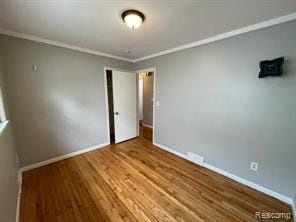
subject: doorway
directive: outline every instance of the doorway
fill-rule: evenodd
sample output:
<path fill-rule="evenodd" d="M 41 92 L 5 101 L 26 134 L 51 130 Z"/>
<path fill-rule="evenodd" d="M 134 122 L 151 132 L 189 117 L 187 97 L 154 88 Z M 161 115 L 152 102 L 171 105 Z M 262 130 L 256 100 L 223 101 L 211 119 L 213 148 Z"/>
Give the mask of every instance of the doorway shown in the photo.
<path fill-rule="evenodd" d="M 118 143 L 138 137 L 144 138 L 152 142 L 153 141 L 154 111 L 155 83 L 154 79 L 155 77 L 155 69 L 150 69 L 146 71 L 138 71 L 134 72 L 126 71 L 121 71 L 116 69 L 104 67 L 105 88 L 106 106 L 107 129 L 107 133 L 110 143 Z"/>
<path fill-rule="evenodd" d="M 108 108 L 109 107 L 108 111 L 109 127 L 109 132 L 110 142 L 111 144 L 115 143 L 115 136 L 114 119 L 114 115 L 113 98 L 113 92 L 112 75 L 112 70 L 109 69 L 105 71 L 107 88 Z"/>
<path fill-rule="evenodd" d="M 154 108 L 154 72 L 152 71 L 149 71 L 145 72 L 139 72 L 138 75 L 138 106 L 139 128 L 139 136 L 144 138 L 152 142 L 153 138 Z"/>
<path fill-rule="evenodd" d="M 105 69 L 105 86 L 107 115 L 107 126 L 110 143 L 119 143 L 127 140 L 132 139 L 138 136 L 138 126 L 137 103 L 137 76 L 135 72 L 123 71 L 112 69 Z"/>

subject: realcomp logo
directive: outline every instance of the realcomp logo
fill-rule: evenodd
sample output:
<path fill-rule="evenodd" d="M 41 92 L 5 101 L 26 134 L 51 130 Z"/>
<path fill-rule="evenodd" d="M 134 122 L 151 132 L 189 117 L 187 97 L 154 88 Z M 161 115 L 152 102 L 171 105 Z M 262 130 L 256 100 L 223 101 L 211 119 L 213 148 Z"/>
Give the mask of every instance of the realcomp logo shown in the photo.
<path fill-rule="evenodd" d="M 291 213 L 281 212 L 255 212 L 255 216 L 256 218 L 265 220 L 266 218 L 266 220 L 271 219 L 283 219 L 287 220 L 287 221 L 291 219 Z"/>

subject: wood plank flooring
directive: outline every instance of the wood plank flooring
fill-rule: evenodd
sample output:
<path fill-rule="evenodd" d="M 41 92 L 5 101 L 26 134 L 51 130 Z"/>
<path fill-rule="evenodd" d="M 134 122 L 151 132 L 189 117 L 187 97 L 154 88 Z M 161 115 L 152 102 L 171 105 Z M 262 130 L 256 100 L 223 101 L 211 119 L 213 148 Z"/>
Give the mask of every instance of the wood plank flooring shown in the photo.
<path fill-rule="evenodd" d="M 152 142 L 153 134 L 153 129 L 142 125 L 140 125 L 139 128 L 140 136 L 143 137 L 148 140 Z"/>
<path fill-rule="evenodd" d="M 291 212 L 289 206 L 279 201 L 224 177 L 164 151 L 152 145 L 150 141 L 140 137 L 130 141 L 106 147 L 75 157 L 71 158 L 24 173 L 23 178 L 23 190 L 21 202 L 21 222 L 54 221 L 72 222 L 129 221 L 218 221 L 224 222 L 231 221 L 261 221 L 255 218 L 255 212 Z"/>

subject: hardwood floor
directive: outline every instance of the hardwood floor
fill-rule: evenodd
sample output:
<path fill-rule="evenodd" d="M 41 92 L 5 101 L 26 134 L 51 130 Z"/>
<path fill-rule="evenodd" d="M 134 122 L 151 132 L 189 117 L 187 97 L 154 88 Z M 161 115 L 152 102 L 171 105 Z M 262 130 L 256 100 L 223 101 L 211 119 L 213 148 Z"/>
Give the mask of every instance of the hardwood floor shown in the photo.
<path fill-rule="evenodd" d="M 27 172 L 23 176 L 23 190 L 21 202 L 21 222 L 38 221 L 61 221 L 65 222 L 70 221 L 96 222 L 103 221 L 219 221 L 225 222 L 230 221 L 261 221 L 255 218 L 255 212 L 290 212 L 290 207 L 279 201 L 208 170 L 198 166 L 153 146 L 147 139 L 141 137 L 134 140 L 100 149 Z"/>
<path fill-rule="evenodd" d="M 140 128 L 139 132 L 140 130 L 140 136 L 143 137 L 151 142 L 152 142 L 153 134 L 153 129 L 142 125 L 138 126 L 140 127 L 139 130 Z"/>

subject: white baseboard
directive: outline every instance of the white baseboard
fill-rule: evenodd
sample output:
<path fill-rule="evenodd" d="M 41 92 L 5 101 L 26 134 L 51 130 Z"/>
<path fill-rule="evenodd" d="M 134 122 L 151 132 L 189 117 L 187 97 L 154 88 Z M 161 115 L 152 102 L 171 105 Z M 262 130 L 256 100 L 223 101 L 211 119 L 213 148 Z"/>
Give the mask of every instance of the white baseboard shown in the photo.
<path fill-rule="evenodd" d="M 187 157 L 188 156 L 184 154 L 169 148 L 160 144 L 156 142 L 152 145 L 154 145 L 162 149 L 174 154 L 187 160 L 189 161 L 191 160 Z"/>
<path fill-rule="evenodd" d="M 294 204 L 294 211 L 295 209 L 295 202 L 293 205 L 293 199 L 274 191 L 262 186 L 255 183 L 247 180 L 235 175 L 223 170 L 211 165 L 207 163 L 203 163 L 205 164 L 197 164 L 199 165 L 229 178 L 249 187 L 250 187 L 270 196 L 271 196 L 284 202 L 292 206 L 292 209 Z M 184 154 L 167 147 L 157 143 L 154 143 L 154 145 L 160 148 L 176 155 L 187 160 L 196 164 L 198 163 L 194 162 L 187 157 L 188 156 Z"/>
<path fill-rule="evenodd" d="M 284 195 L 267 188 L 245 179 L 235 175 L 223 170 L 206 163 L 203 166 L 213 171 L 232 179 L 240 183 L 259 191 L 273 197 L 282 201 L 288 204 L 292 205 L 292 199 Z"/>
<path fill-rule="evenodd" d="M 142 123 L 142 125 L 146 127 L 154 129 L 153 128 L 153 126 L 151 125 L 147 125 L 149 124 Z"/>
<path fill-rule="evenodd" d="M 106 146 L 110 144 L 109 142 L 105 142 L 107 143 L 100 144 L 83 149 L 78 151 L 67 154 L 60 156 L 44 161 L 30 165 L 23 167 L 20 170 L 21 173 L 37 168 L 53 163 L 58 161 L 62 160 L 79 155 L 87 152 L 101 148 Z"/>

